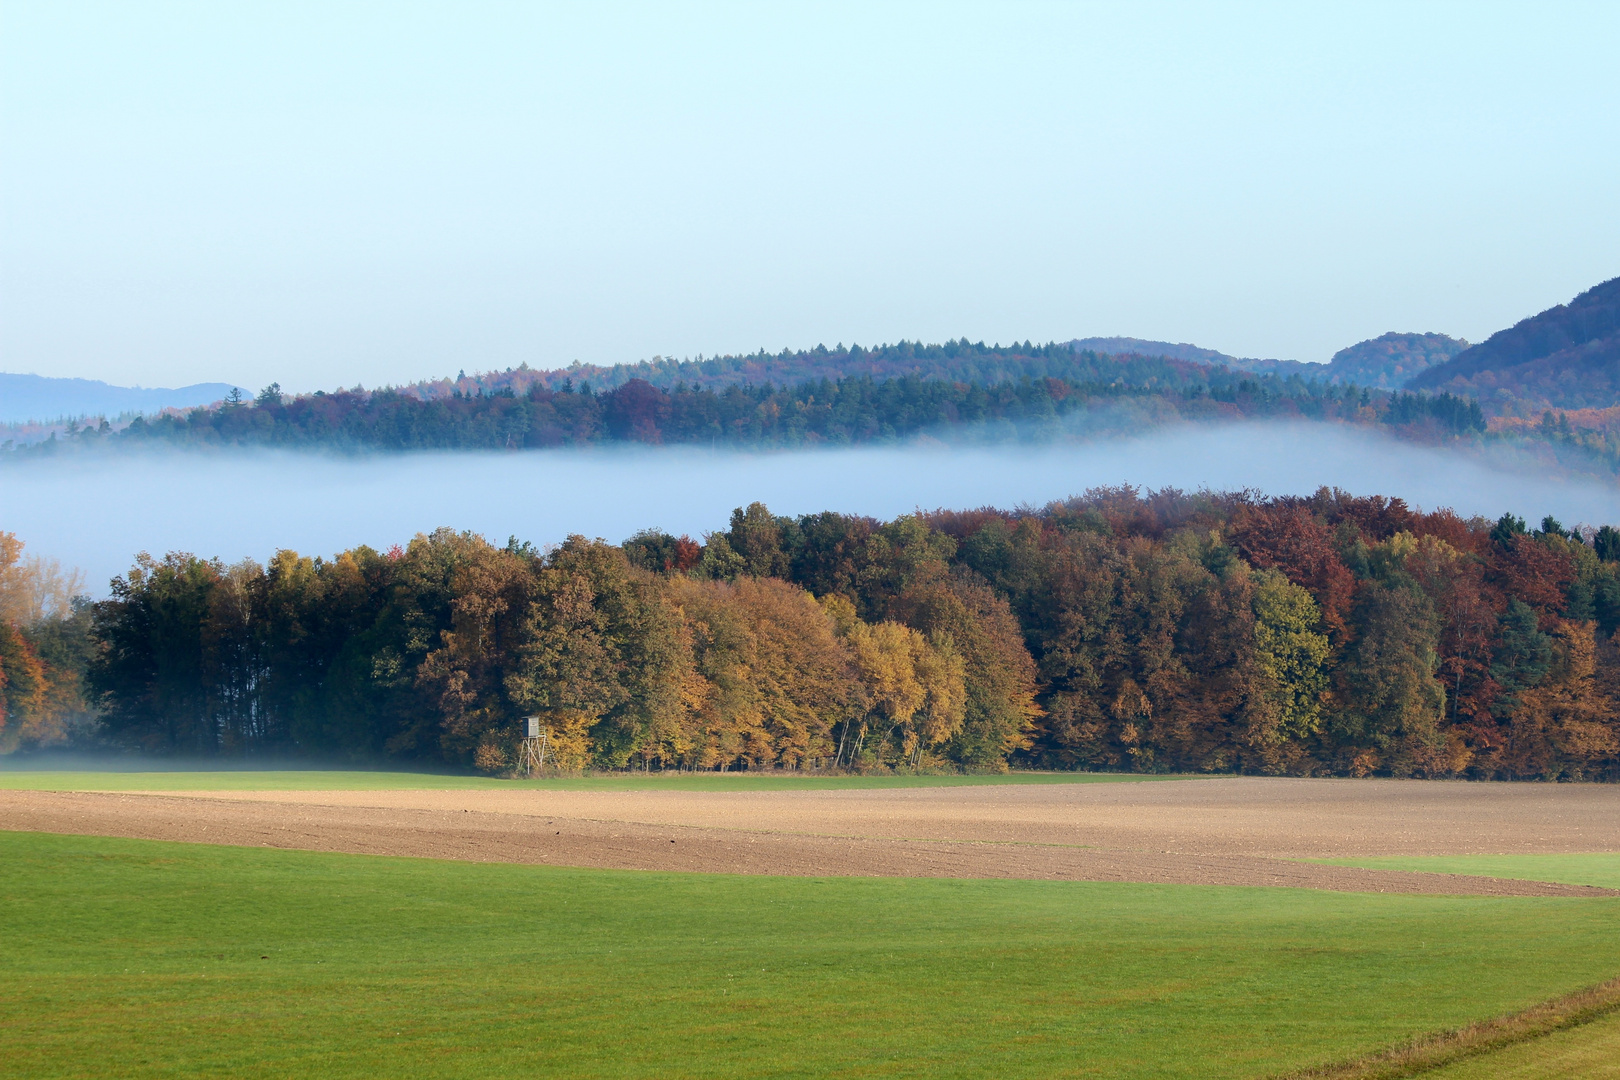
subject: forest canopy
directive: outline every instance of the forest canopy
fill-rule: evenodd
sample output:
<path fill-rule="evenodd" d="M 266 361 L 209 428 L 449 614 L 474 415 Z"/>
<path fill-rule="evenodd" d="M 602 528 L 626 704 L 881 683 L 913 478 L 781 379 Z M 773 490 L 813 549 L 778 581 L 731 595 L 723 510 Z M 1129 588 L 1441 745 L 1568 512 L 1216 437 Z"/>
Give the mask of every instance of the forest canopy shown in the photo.
<path fill-rule="evenodd" d="M 1163 358 L 1107 357 L 1049 346 L 1016 351 L 959 344 L 969 361 L 954 365 L 985 376 L 967 381 L 916 374 L 879 378 L 865 373 L 778 386 L 769 382 L 709 386 L 681 383 L 665 388 L 636 377 L 608 391 L 563 378 L 554 388 L 537 379 L 520 391 L 512 385 L 427 396 L 401 390 L 343 390 L 290 397 L 269 386 L 255 399 L 137 418 L 118 431 L 105 422 L 15 450 L 18 454 L 57 453 L 69 448 L 163 446 L 365 450 L 512 450 L 616 444 L 677 444 L 756 449 L 872 444 L 925 435 L 986 441 L 1035 440 L 1066 434 L 1134 434 L 1177 421 L 1304 420 L 1383 425 L 1426 442 L 1482 434 L 1487 424 L 1476 403 L 1456 396 L 1397 394 L 1217 368 Z"/>
<path fill-rule="evenodd" d="M 1113 355 L 1071 349 L 1065 344 L 995 346 L 959 341 L 927 346 L 904 342 L 871 350 L 854 347 L 639 365 L 543 372 L 521 368 L 399 388 L 354 388 L 287 396 L 274 383 L 256 395 L 205 407 L 109 422 L 12 429 L 0 462 L 18 464 L 40 456 L 166 448 L 270 448 L 322 452 L 513 451 L 569 447 L 678 445 L 751 450 L 881 445 L 923 439 L 982 444 L 1139 436 L 1183 424 L 1277 421 L 1357 425 L 1423 445 L 1453 445 L 1470 452 L 1504 448 L 1548 468 L 1607 476 L 1620 471 L 1620 409 L 1489 417 L 1476 399 L 1444 390 L 1413 393 L 1291 373 L 1244 371 L 1163 356 Z M 569 373 L 625 375 L 631 368 L 640 373 L 607 386 Z M 802 381 L 779 382 L 765 376 L 802 375 Z M 695 376 L 669 381 L 671 370 Z"/>
<path fill-rule="evenodd" d="M 1609 475 L 1620 473 L 1620 383 L 1613 374 L 1620 344 L 1620 279 L 1614 279 L 1473 345 L 1441 334 L 1388 333 L 1339 351 L 1328 364 L 1238 358 L 1189 345 L 1119 337 L 987 345 L 962 339 L 933 344 L 903 340 L 870 348 L 855 345 L 730 355 L 540 370 L 527 365 L 368 391 L 361 386 L 289 396 L 273 383 L 251 399 L 237 392 L 215 405 L 110 421 L 106 417 L 11 425 L 0 436 L 7 459 L 115 446 L 268 447 L 351 451 L 510 450 L 619 443 L 679 444 L 756 449 L 871 444 L 922 437 L 1001 442 L 1143 433 L 1177 423 L 1283 420 L 1376 425 L 1409 442 L 1508 447 L 1554 468 Z"/>
<path fill-rule="evenodd" d="M 514 767 L 521 717 L 541 717 L 564 767 L 679 769 L 1055 769 L 1620 780 L 1620 533 L 1608 526 L 1581 534 L 1548 517 L 1533 528 L 1508 514 L 1493 522 L 1325 489 L 1306 499 L 1116 488 L 1029 511 L 940 511 L 883 521 L 831 512 L 787 518 L 755 502 L 701 541 L 647 530 L 618 545 L 576 536 L 549 551 L 445 529 L 382 552 L 364 546 L 324 559 L 282 550 L 266 565 L 143 554 L 103 602 L 7 618 L 5 735 L 10 747 L 49 744 L 45 686 L 95 717 L 100 738 L 147 753 L 411 761 L 502 772 Z"/>

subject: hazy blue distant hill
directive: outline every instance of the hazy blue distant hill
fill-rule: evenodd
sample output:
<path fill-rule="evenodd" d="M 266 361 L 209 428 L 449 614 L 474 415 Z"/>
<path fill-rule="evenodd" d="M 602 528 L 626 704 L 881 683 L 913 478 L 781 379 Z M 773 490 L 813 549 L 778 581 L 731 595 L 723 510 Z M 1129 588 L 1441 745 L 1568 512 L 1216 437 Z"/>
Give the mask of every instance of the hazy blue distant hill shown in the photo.
<path fill-rule="evenodd" d="M 1468 341 L 1434 333 L 1389 333 L 1352 345 L 1336 353 L 1328 366 L 1329 381 L 1390 389 L 1404 388 L 1417 375 L 1454 357 L 1469 347 Z"/>
<path fill-rule="evenodd" d="M 211 404 L 225 398 L 233 388 L 229 383 L 205 383 L 176 388 L 119 387 L 97 380 L 46 377 L 30 374 L 0 373 L 0 423 L 19 423 L 94 416 L 114 417 L 124 413 L 151 413 L 170 407 L 184 408 Z"/>
<path fill-rule="evenodd" d="M 1553 307 L 1494 334 L 1485 341 L 1416 376 L 1408 385 L 1413 388 L 1445 390 L 1477 397 L 1489 412 L 1521 412 L 1549 406 L 1570 409 L 1620 406 L 1620 278 L 1614 278 L 1578 295 L 1569 304 Z"/>
<path fill-rule="evenodd" d="M 175 410 L 133 419 L 123 430 L 89 427 L 11 443 L 22 456 L 149 444 L 361 450 L 513 450 L 631 443 L 767 448 L 885 444 L 920 437 L 987 442 L 1036 441 L 1125 433 L 1138 434 L 1170 424 L 1270 419 L 1376 424 L 1431 441 L 1474 437 L 1486 427 L 1477 405 L 1443 393 L 1432 398 L 1367 390 L 1158 356 L 1105 355 L 1060 344 L 996 346 L 957 341 L 778 354 L 681 364 L 676 371 L 716 380 L 706 386 L 685 378 L 665 387 L 637 377 L 608 389 L 587 380 L 524 369 L 475 377 L 478 382 L 427 395 L 418 387 L 282 395 L 276 387 L 210 408 Z M 794 370 L 811 374 L 795 384 L 779 380 Z M 840 373 L 838 378 L 814 375 L 820 369 Z"/>
<path fill-rule="evenodd" d="M 1066 344 L 1078 351 L 1088 351 L 1103 355 L 1160 357 L 1251 372 L 1322 380 L 1335 385 L 1351 384 L 1386 389 L 1400 389 L 1417 374 L 1454 357 L 1468 347 L 1468 342 L 1441 334 L 1391 332 L 1340 350 L 1328 364 L 1284 360 L 1237 357 L 1186 343 L 1173 343 L 1125 337 L 1097 337 L 1072 340 Z"/>
<path fill-rule="evenodd" d="M 1195 368 L 1225 367 L 1231 371 L 1392 388 L 1394 384 L 1376 374 L 1384 369 L 1416 370 L 1409 355 L 1422 349 L 1437 356 L 1449 342 L 1460 348 L 1467 344 L 1439 335 L 1389 335 L 1340 352 L 1357 357 L 1342 376 L 1333 365 L 1286 360 L 1237 357 L 1191 344 L 1122 337 L 1095 337 L 1038 345 L 1030 342 L 988 345 L 963 339 L 937 344 L 904 341 L 864 349 L 857 345 L 680 359 L 661 357 L 609 366 L 575 364 L 569 368 L 546 370 L 519 368 L 420 382 L 392 389 L 399 393 L 426 400 L 509 391 L 521 395 L 536 386 L 551 390 L 589 385 L 595 391 L 613 390 L 636 379 L 669 391 L 681 386 L 716 389 L 732 386 L 796 385 L 815 380 L 915 378 L 986 384 L 1031 377 L 1110 382 L 1119 376 L 1096 366 L 1098 362 L 1173 364 L 1181 380 Z M 1396 338 L 1420 343 L 1399 348 L 1380 344 Z M 1373 345 L 1378 357 L 1364 360 L 1358 350 Z M 1372 382 L 1363 378 L 1363 371 L 1374 371 Z"/>
<path fill-rule="evenodd" d="M 1146 368 L 1169 379 L 1182 380 L 1201 364 L 1153 353 L 1133 359 L 1076 349 L 1065 343 L 1034 344 L 1030 342 L 988 345 L 963 339 L 934 344 L 906 341 L 866 348 L 852 345 L 738 355 L 723 355 L 680 360 L 658 356 L 650 360 L 606 366 L 576 364 L 565 369 L 541 370 L 522 367 L 394 387 L 395 392 L 426 400 L 509 391 L 520 395 L 537 386 L 550 391 L 587 386 L 594 391 L 612 390 L 638 380 L 669 391 L 681 386 L 717 390 L 734 386 L 789 386 L 818 381 L 869 378 L 877 381 L 911 378 L 987 385 L 1022 379 L 1059 378 L 1073 381 L 1111 383 L 1128 371 Z"/>
<path fill-rule="evenodd" d="M 1166 358 L 1202 364 L 1225 366 L 1230 369 L 1286 376 L 1297 374 L 1306 379 L 1325 377 L 1326 365 L 1288 360 L 1237 357 L 1186 343 L 1173 343 L 1126 337 L 1092 337 L 1073 340 L 1067 343 L 1072 349 L 1113 356 L 1132 355 Z"/>
<path fill-rule="evenodd" d="M 1184 343 L 1179 344 L 1128 337 L 1090 337 L 1066 342 L 1075 351 L 1089 351 L 1107 355 L 1128 355 L 1159 356 L 1205 364 L 1222 364 L 1232 368 L 1240 367 L 1245 361 L 1218 351 Z"/>

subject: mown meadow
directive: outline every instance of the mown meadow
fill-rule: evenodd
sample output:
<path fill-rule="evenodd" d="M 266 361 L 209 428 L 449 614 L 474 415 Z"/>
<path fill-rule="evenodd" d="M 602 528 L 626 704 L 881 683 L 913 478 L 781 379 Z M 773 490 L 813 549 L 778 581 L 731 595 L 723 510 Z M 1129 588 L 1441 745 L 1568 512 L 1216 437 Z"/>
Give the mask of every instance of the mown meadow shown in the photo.
<path fill-rule="evenodd" d="M 788 878 L 576 870 L 19 833 L 0 833 L 0 1071 L 27 1076 L 715 1076 L 1259 1076 L 1352 1057 L 1419 1034 L 1501 1014 L 1612 977 L 1620 968 L 1617 900 L 1413 896 L 1108 883 L 920 879 Z"/>

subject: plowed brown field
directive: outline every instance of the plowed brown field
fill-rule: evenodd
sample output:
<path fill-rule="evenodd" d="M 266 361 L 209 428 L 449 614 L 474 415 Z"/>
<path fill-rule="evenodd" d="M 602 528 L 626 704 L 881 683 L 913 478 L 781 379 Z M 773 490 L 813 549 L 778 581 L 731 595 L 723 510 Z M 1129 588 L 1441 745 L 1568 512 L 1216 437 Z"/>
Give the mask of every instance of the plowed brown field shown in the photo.
<path fill-rule="evenodd" d="M 1500 784 L 1408 781 L 1217 778 L 1143 783 L 774 791 L 385 790 L 381 791 L 252 791 L 172 793 L 0 792 L 0 828 L 320 850 L 614 868 L 772 874 L 991 877 L 1283 886 L 1362 891 L 1514 895 L 1599 895 L 1605 890 L 1535 882 L 1324 866 L 1298 859 L 1359 856 L 1620 851 L 1620 788 L 1601 785 Z"/>

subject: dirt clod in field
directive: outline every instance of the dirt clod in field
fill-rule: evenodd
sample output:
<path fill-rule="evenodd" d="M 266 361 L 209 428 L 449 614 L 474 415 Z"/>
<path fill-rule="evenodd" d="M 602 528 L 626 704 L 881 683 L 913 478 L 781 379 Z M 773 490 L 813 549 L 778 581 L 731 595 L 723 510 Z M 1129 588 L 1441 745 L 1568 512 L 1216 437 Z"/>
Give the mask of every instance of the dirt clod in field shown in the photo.
<path fill-rule="evenodd" d="M 1327 866 L 1295 860 L 1331 857 L 1620 850 L 1620 789 L 1605 786 L 1220 778 L 1146 783 L 728 792 L 503 790 L 280 791 L 171 793 L 0 792 L 0 828 L 376 854 L 628 869 L 773 874 L 1049 879 L 1301 887 L 1353 891 L 1509 895 L 1605 895 L 1605 890 L 1547 883 Z"/>

